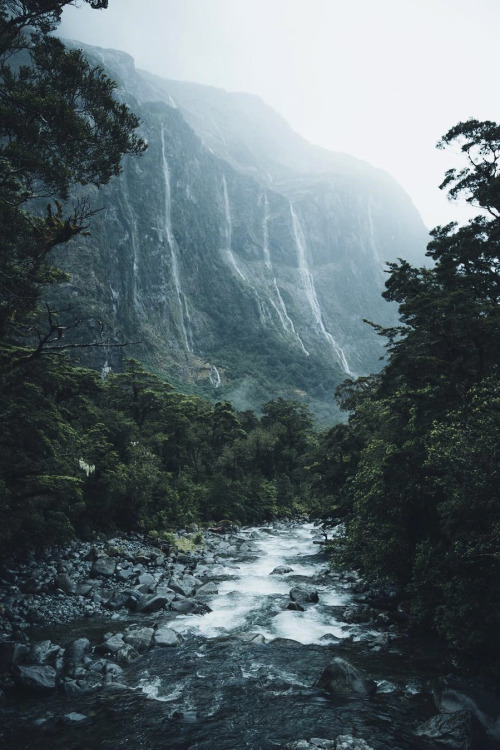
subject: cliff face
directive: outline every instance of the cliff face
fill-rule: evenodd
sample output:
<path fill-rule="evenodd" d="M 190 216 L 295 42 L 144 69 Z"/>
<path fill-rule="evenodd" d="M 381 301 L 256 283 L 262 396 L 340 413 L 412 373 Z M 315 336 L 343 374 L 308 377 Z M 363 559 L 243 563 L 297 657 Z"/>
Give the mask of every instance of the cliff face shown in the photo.
<path fill-rule="evenodd" d="M 118 94 L 142 118 L 142 135 L 150 145 L 143 158 L 125 161 L 123 174 L 101 191 L 85 190 L 86 198 L 107 208 L 92 219 L 91 236 L 77 241 L 70 254 L 56 258 L 72 275 L 59 300 L 85 321 L 77 336 L 142 342 L 126 349 L 88 349 L 87 362 L 99 368 L 120 367 L 120 356 L 136 356 L 178 384 L 185 384 L 213 398 L 231 400 L 239 408 L 258 408 L 263 401 L 279 395 L 305 399 L 322 420 L 334 417 L 333 388 L 347 376 L 365 374 L 380 367 L 381 341 L 363 321 L 363 317 L 386 325 L 394 322 L 395 310 L 381 299 L 385 261 L 401 257 L 422 264 L 427 232 L 405 192 L 385 173 L 355 159 L 311 146 L 256 97 L 160 79 L 136 70 L 129 55 L 86 47 L 88 56 L 103 66 L 119 85 Z"/>

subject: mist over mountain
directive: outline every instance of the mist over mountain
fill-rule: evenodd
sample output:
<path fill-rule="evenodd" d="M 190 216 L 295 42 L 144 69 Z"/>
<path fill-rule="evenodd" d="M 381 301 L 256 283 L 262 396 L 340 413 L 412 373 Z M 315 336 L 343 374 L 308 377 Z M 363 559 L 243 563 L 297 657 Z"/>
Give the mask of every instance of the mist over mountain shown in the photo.
<path fill-rule="evenodd" d="M 81 48 L 118 83 L 118 95 L 140 118 L 148 149 L 142 158 L 125 160 L 122 175 L 100 191 L 84 190 L 86 197 L 107 208 L 92 219 L 91 236 L 75 240 L 79 247 L 66 258 L 60 252 L 56 262 L 70 272 L 71 280 L 58 293 L 58 302 L 85 321 L 76 336 L 142 342 L 137 346 L 88 350 L 84 361 L 103 370 L 120 368 L 124 356 L 136 356 L 171 381 L 215 399 L 232 401 L 238 409 L 259 408 L 264 401 L 280 396 L 305 400 L 319 419 L 328 423 L 337 417 L 332 391 L 346 376 L 367 374 L 381 367 L 382 343 L 363 318 L 385 325 L 396 322 L 395 309 L 382 299 L 385 262 L 401 257 L 422 266 L 428 234 L 408 195 L 387 173 L 355 158 L 313 146 L 296 134 L 278 114 L 253 95 L 231 93 L 202 85 L 166 80 L 136 69 L 129 54 L 71 43 Z"/>

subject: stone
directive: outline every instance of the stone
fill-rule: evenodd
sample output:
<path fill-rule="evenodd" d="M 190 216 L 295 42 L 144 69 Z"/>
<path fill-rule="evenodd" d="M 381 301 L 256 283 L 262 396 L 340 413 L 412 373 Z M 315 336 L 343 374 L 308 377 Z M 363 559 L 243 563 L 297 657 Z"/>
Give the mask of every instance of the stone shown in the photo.
<path fill-rule="evenodd" d="M 356 738 L 351 735 L 341 735 L 336 738 L 334 746 L 335 750 L 373 750 L 371 746 L 370 747 L 364 739 Z"/>
<path fill-rule="evenodd" d="M 293 572 L 293 568 L 285 565 L 281 565 L 276 567 L 271 571 L 270 575 L 281 575 Z"/>
<path fill-rule="evenodd" d="M 181 614 L 206 614 L 212 611 L 207 605 L 201 602 L 194 601 L 193 599 L 186 599 L 179 601 L 174 601 L 171 605 L 171 609 L 176 611 Z"/>
<path fill-rule="evenodd" d="M 125 632 L 123 640 L 132 646 L 137 652 L 142 653 L 146 651 L 152 646 L 154 633 L 154 629 L 150 627 L 144 627 L 146 628 L 130 629 Z"/>
<path fill-rule="evenodd" d="M 137 602 L 136 608 L 138 612 L 149 613 L 158 611 L 170 603 L 170 598 L 166 596 L 161 596 L 159 595 L 153 596 L 146 595 Z"/>
<path fill-rule="evenodd" d="M 97 558 L 94 562 L 91 571 L 92 575 L 100 575 L 106 577 L 112 577 L 115 571 L 116 567 L 116 560 L 107 556 L 103 556 Z"/>
<path fill-rule="evenodd" d="M 0 664 L 10 665 L 12 664 L 16 664 L 22 661 L 29 651 L 28 646 L 22 643 L 12 642 L 0 643 Z"/>
<path fill-rule="evenodd" d="M 347 660 L 337 657 L 327 666 L 316 683 L 317 687 L 332 693 L 339 694 L 347 694 L 354 693 L 362 695 L 371 695 L 375 693 L 376 689 L 376 683 L 366 678 L 351 664 Z"/>
<path fill-rule="evenodd" d="M 110 637 L 96 647 L 96 652 L 101 653 L 109 653 L 116 654 L 119 650 L 125 646 L 122 633 Z"/>
<path fill-rule="evenodd" d="M 139 658 L 140 654 L 132 645 L 128 644 L 124 644 L 124 646 L 116 652 L 115 656 L 116 660 L 120 664 L 127 664 Z"/>
<path fill-rule="evenodd" d="M 30 661 L 35 664 L 42 665 L 55 660 L 62 651 L 61 646 L 54 644 L 49 640 L 45 640 L 43 641 L 33 642 L 30 649 L 29 656 Z"/>
<path fill-rule="evenodd" d="M 168 583 L 169 588 L 175 592 L 180 594 L 186 597 L 190 596 L 193 592 L 194 587 L 190 585 L 183 580 L 172 576 Z"/>
<path fill-rule="evenodd" d="M 64 723 L 69 724 L 81 723 L 83 721 L 87 719 L 86 715 L 75 712 L 71 712 L 63 716 Z"/>
<path fill-rule="evenodd" d="M 373 618 L 373 610 L 368 604 L 354 604 L 345 608 L 343 614 L 343 620 L 348 623 L 358 624 L 370 622 Z"/>
<path fill-rule="evenodd" d="M 60 573 L 55 579 L 54 583 L 56 588 L 61 589 L 64 593 L 69 594 L 75 594 L 77 589 L 77 584 L 70 576 L 65 573 Z"/>
<path fill-rule="evenodd" d="M 55 690 L 56 686 L 56 680 L 57 674 L 55 669 L 50 666 L 40 666 L 14 666 L 13 671 L 13 676 L 16 683 L 25 688 L 38 692 L 43 692 Z"/>
<path fill-rule="evenodd" d="M 213 582 L 208 582 L 197 588 L 196 592 L 196 596 L 203 596 L 214 595 L 218 593 L 218 585 Z"/>
<path fill-rule="evenodd" d="M 64 663 L 77 663 L 81 661 L 86 654 L 90 652 L 91 648 L 90 641 L 86 638 L 79 638 L 70 643 L 65 650 L 64 655 Z"/>
<path fill-rule="evenodd" d="M 171 647 L 178 646 L 182 641 L 182 636 L 167 626 L 160 626 L 154 634 L 154 642 L 157 646 L 164 647 Z"/>
<path fill-rule="evenodd" d="M 301 612 L 305 611 L 303 606 L 299 604 L 293 601 L 289 603 L 288 604 L 286 608 L 288 610 L 297 611 L 301 611 Z"/>
<path fill-rule="evenodd" d="M 148 573 L 144 573 L 139 576 L 138 581 L 139 585 L 148 587 L 145 593 L 149 592 L 153 592 L 157 583 L 155 579 L 152 575 Z"/>
<path fill-rule="evenodd" d="M 415 735 L 426 737 L 440 747 L 449 748 L 453 750 L 483 750 L 486 744 L 486 736 L 479 722 L 470 710 L 462 710 L 451 713 L 435 715 L 416 729 Z"/>
<path fill-rule="evenodd" d="M 308 584 L 299 584 L 290 590 L 290 598 L 294 601 L 300 604 L 309 603 L 317 603 L 319 600 L 319 596 L 318 592 L 316 588 Z"/>

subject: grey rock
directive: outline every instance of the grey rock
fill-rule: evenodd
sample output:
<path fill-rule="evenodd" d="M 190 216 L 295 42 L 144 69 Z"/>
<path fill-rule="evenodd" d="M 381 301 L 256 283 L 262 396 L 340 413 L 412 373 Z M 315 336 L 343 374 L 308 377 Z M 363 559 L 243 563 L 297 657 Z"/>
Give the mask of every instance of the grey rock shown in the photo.
<path fill-rule="evenodd" d="M 318 592 L 316 588 L 310 585 L 306 584 L 300 584 L 290 589 L 290 598 L 294 601 L 300 604 L 309 603 L 317 603 L 319 600 L 319 596 Z"/>
<path fill-rule="evenodd" d="M 179 645 L 182 641 L 182 637 L 177 633 L 173 630 L 167 626 L 160 626 L 154 634 L 154 641 L 157 646 L 164 647 L 173 647 Z"/>
<path fill-rule="evenodd" d="M 110 653 L 115 654 L 126 645 L 123 639 L 123 635 L 121 633 L 110 637 L 96 647 L 96 652 L 101 653 Z"/>
<path fill-rule="evenodd" d="M 69 662 L 76 663 L 81 661 L 85 655 L 89 653 L 91 649 L 90 641 L 86 638 L 80 638 L 71 642 L 67 647 L 64 653 L 64 662 L 67 663 Z"/>
<path fill-rule="evenodd" d="M 92 575 L 100 575 L 106 577 L 112 577 L 115 571 L 116 567 L 116 560 L 112 558 L 106 556 L 102 556 L 97 558 L 94 562 L 91 571 Z"/>
<path fill-rule="evenodd" d="M 115 656 L 116 660 L 120 664 L 127 664 L 134 661 L 139 658 L 140 654 L 132 645 L 128 644 L 124 644 L 124 646 L 116 652 Z"/>
<path fill-rule="evenodd" d="M 29 651 L 29 647 L 26 644 L 14 642 L 4 642 L 0 644 L 0 664 L 10 665 L 12 664 L 16 664 L 24 660 Z"/>
<path fill-rule="evenodd" d="M 341 735 L 336 738 L 335 746 L 334 746 L 335 750 L 372 750 L 372 747 L 368 745 L 366 741 L 362 739 L 353 737 L 352 735 Z"/>
<path fill-rule="evenodd" d="M 279 575 L 286 574 L 292 572 L 293 572 L 293 568 L 289 566 L 283 565 L 281 565 L 276 567 L 271 571 L 270 575 Z"/>
<path fill-rule="evenodd" d="M 66 573 L 62 573 L 57 576 L 54 581 L 56 588 L 59 588 L 67 594 L 75 594 L 77 589 L 77 585 L 75 581 L 68 575 Z"/>
<path fill-rule="evenodd" d="M 445 714 L 438 714 L 419 726 L 415 731 L 415 735 L 427 737 L 440 747 L 450 748 L 454 750 L 483 750 L 486 743 L 486 737 L 481 725 L 472 712 L 466 710 Z"/>
<path fill-rule="evenodd" d="M 288 610 L 297 611 L 301 611 L 301 612 L 305 611 L 303 606 L 300 604 L 296 602 L 292 601 L 293 602 L 289 602 L 286 608 Z"/>
<path fill-rule="evenodd" d="M 370 606 L 366 604 L 354 604 L 345 608 L 343 614 L 343 618 L 345 622 L 357 624 L 370 622 L 373 618 L 374 612 Z"/>
<path fill-rule="evenodd" d="M 213 582 L 209 582 L 197 588 L 196 593 L 197 596 L 202 596 L 213 595 L 218 593 L 218 585 Z"/>
<path fill-rule="evenodd" d="M 87 719 L 86 715 L 75 712 L 71 712 L 64 715 L 63 719 L 64 723 L 69 724 L 81 723 Z"/>
<path fill-rule="evenodd" d="M 181 614 L 200 614 L 200 615 L 208 613 L 212 611 L 207 605 L 201 602 L 195 601 L 192 599 L 186 599 L 179 601 L 174 601 L 171 605 L 171 609 L 176 611 Z"/>
<path fill-rule="evenodd" d="M 375 682 L 366 678 L 351 664 L 347 660 L 337 657 L 327 666 L 321 675 L 316 684 L 318 688 L 337 694 L 347 694 L 354 693 L 364 695 L 372 695 L 376 690 L 376 686 Z"/>
<path fill-rule="evenodd" d="M 138 581 L 139 585 L 148 587 L 145 593 L 149 592 L 153 592 L 157 583 L 155 579 L 152 575 L 148 573 L 144 573 L 139 576 Z"/>
<path fill-rule="evenodd" d="M 13 671 L 14 680 L 19 685 L 30 690 L 38 692 L 43 692 L 55 690 L 56 686 L 56 680 L 57 674 L 54 668 L 46 665 L 42 666 L 14 666 Z"/>
<path fill-rule="evenodd" d="M 46 664 L 55 660 L 62 652 L 62 648 L 58 645 L 53 643 L 49 640 L 43 640 L 45 641 L 32 642 L 29 654 L 29 659 L 32 663 L 40 665 Z"/>
<path fill-rule="evenodd" d="M 154 633 L 154 629 L 149 627 L 133 629 L 127 629 L 124 635 L 123 640 L 132 646 L 137 652 L 142 653 L 148 650 L 152 646 Z"/>
<path fill-rule="evenodd" d="M 139 600 L 136 605 L 137 611 L 145 613 L 152 613 L 164 608 L 165 606 L 169 604 L 170 600 L 169 596 L 162 596 L 158 595 L 154 596 L 150 596 L 146 595 Z"/>

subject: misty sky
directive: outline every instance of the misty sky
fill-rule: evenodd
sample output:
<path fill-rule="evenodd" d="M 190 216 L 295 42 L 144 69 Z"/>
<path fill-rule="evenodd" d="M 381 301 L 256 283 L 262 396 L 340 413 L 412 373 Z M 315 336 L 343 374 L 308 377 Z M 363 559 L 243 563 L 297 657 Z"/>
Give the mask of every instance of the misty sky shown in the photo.
<path fill-rule="evenodd" d="M 318 145 L 357 156 L 389 171 L 409 193 L 428 226 L 464 218 L 465 213 L 447 201 L 437 187 L 445 170 L 462 162 L 452 151 L 438 152 L 434 147 L 439 137 L 458 121 L 471 117 L 499 121 L 498 66 L 500 0 L 374 0 L 163 0 L 109 0 L 109 10 L 93 11 L 88 8 L 68 8 L 64 14 L 60 35 L 130 52 L 139 67 L 168 78 L 192 81 L 257 94 L 284 116 L 297 132 Z"/>

